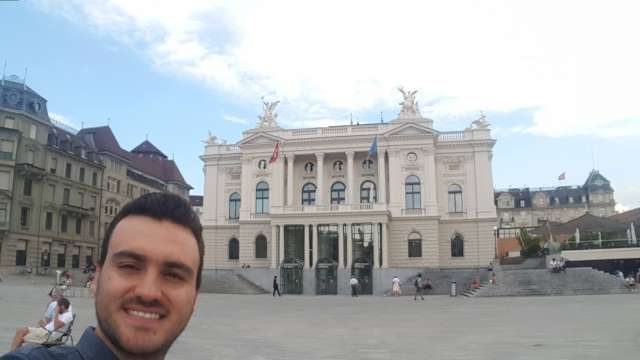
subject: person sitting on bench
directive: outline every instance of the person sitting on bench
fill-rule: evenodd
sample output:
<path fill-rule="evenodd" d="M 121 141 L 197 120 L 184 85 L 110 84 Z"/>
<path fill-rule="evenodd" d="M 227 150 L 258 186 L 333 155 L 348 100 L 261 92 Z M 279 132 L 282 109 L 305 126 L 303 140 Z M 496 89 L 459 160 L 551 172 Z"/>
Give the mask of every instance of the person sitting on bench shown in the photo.
<path fill-rule="evenodd" d="M 24 327 L 17 330 L 11 345 L 11 351 L 14 351 L 24 343 L 39 344 L 44 344 L 56 341 L 63 335 L 67 326 L 73 321 L 73 314 L 69 311 L 70 303 L 68 299 L 64 298 L 60 298 L 58 301 L 54 316 L 49 323 L 42 327 Z"/>

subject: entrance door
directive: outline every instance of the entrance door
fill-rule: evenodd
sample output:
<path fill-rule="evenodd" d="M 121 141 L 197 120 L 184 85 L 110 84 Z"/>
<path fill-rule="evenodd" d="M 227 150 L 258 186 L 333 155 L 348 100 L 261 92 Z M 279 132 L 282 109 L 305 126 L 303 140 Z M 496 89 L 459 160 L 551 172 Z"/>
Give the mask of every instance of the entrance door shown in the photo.
<path fill-rule="evenodd" d="M 303 294 L 303 262 L 297 259 L 287 258 L 282 264 L 280 268 L 280 281 L 281 289 L 282 293 L 287 294 Z"/>
<path fill-rule="evenodd" d="M 337 271 L 338 263 L 332 259 L 328 258 L 324 258 L 320 260 L 316 266 L 316 295 L 337 295 Z"/>
<path fill-rule="evenodd" d="M 358 281 L 358 290 L 359 294 L 365 294 L 372 295 L 372 268 L 371 264 L 369 260 L 365 258 L 359 258 L 354 261 L 352 268 L 352 273 Z"/>

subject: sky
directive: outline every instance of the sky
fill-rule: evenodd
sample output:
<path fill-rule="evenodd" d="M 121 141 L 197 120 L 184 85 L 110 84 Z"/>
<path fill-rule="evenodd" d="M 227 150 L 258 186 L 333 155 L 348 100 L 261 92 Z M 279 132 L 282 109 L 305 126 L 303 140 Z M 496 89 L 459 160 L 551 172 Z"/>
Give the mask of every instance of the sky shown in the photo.
<path fill-rule="evenodd" d="M 255 127 L 262 108 L 261 98 L 282 101 L 277 109 L 279 126 L 293 128 L 348 124 L 351 116 L 361 124 L 394 120 L 402 97 L 396 88 L 416 89 L 421 113 L 434 120 L 434 128 L 441 131 L 462 130 L 483 113 L 491 124 L 494 139 L 493 175 L 495 188 L 582 185 L 592 169 L 597 169 L 612 183 L 618 210 L 640 207 L 640 168 L 637 164 L 637 141 L 640 135 L 640 102 L 637 98 L 640 75 L 639 21 L 640 5 L 637 1 L 376 1 L 122 0 L 0 0 L 0 62 L 6 62 L 6 74 L 26 75 L 27 84 L 48 100 L 49 115 L 75 128 L 110 125 L 123 148 L 130 150 L 147 138 L 176 161 L 194 194 L 202 194 L 203 179 L 201 156 L 208 131 L 232 143 L 241 139 L 242 132 Z M 564 182 L 557 179 L 561 173 L 567 174 Z"/>

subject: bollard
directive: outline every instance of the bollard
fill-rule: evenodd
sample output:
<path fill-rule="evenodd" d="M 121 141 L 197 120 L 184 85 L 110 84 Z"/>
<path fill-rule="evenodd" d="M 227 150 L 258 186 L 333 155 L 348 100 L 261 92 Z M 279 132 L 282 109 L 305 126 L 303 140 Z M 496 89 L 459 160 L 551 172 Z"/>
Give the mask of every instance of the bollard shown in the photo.
<path fill-rule="evenodd" d="M 453 297 L 457 296 L 456 289 L 456 281 L 454 280 L 451 281 L 450 290 L 450 296 Z"/>

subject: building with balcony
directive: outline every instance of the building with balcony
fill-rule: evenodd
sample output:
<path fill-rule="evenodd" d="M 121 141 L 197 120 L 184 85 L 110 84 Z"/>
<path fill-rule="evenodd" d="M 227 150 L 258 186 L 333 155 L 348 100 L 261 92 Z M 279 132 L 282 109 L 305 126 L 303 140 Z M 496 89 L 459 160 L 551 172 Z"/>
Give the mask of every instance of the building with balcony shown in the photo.
<path fill-rule="evenodd" d="M 96 157 L 95 149 L 76 135 L 57 126 L 49 118 L 45 99 L 28 87 L 18 78 L 3 79 L 0 89 L 0 204 L 0 267 L 27 267 L 40 271 L 50 268 L 79 268 L 95 260 L 98 246 L 98 208 L 100 192 L 95 182 L 102 177 L 103 167 Z"/>
<path fill-rule="evenodd" d="M 363 293 L 379 293 L 395 272 L 415 274 L 416 269 L 463 269 L 484 267 L 494 258 L 495 248 L 493 229 L 496 223 L 491 164 L 494 141 L 483 117 L 463 131 L 443 132 L 434 129 L 432 120 L 421 116 L 415 103 L 406 98 L 403 108 L 395 121 L 383 123 L 296 129 L 283 129 L 276 125 L 273 103 L 266 103 L 258 126 L 243 133 L 242 140 L 232 145 L 221 143 L 211 135 L 202 157 L 205 173 L 203 221 L 205 244 L 205 269 L 227 269 L 252 268 L 254 280 L 262 273 L 264 279 L 280 274 L 283 291 L 290 293 L 328 294 L 346 293 L 349 276 L 356 275 Z"/>

